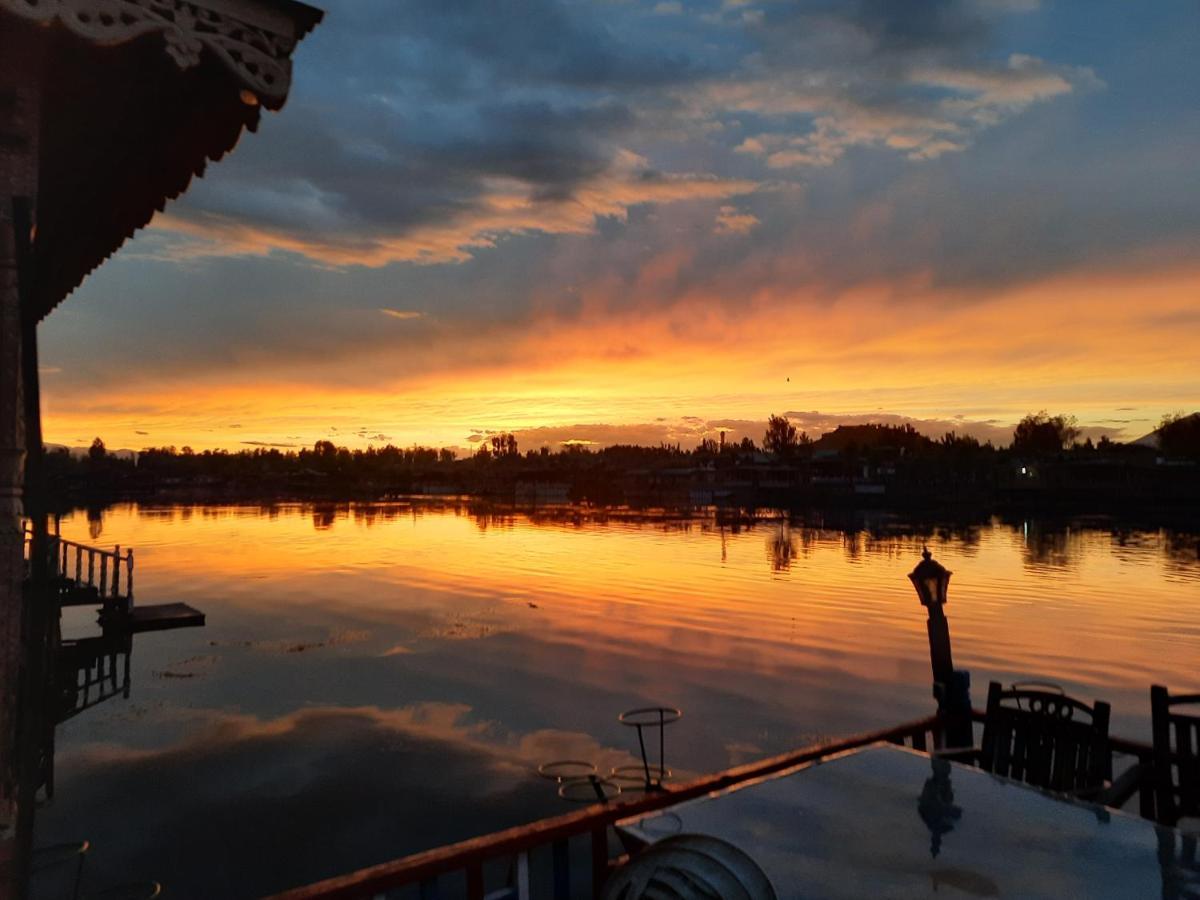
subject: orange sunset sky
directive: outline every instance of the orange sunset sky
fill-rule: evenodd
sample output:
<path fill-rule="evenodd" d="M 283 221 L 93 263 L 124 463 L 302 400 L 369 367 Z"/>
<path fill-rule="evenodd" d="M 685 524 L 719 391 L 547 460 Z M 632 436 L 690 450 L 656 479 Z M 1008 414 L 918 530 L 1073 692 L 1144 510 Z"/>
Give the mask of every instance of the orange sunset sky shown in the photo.
<path fill-rule="evenodd" d="M 324 438 L 354 447 L 391 442 L 469 448 L 491 431 L 516 431 L 523 448 L 571 441 L 693 444 L 722 430 L 759 439 L 768 413 L 786 413 L 811 435 L 845 422 L 909 421 L 931 435 L 954 430 L 1005 443 L 1020 416 L 1040 409 L 1076 415 L 1089 436 L 1141 437 L 1166 413 L 1200 409 L 1200 111 L 1194 102 L 1200 17 L 1186 2 L 1135 9 L 1122 3 L 946 2 L 903 11 L 888 3 L 536 1 L 500 22 L 484 4 L 331 2 L 326 21 L 298 50 L 292 99 L 94 275 L 41 328 L 46 440 L 77 447 L 100 435 L 110 448 L 304 446 Z"/>

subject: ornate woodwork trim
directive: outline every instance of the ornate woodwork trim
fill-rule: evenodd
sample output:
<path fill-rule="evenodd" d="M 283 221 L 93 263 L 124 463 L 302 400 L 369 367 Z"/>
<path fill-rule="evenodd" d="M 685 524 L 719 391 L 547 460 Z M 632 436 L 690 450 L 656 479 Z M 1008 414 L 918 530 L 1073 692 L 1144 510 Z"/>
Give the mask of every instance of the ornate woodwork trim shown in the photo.
<path fill-rule="evenodd" d="M 205 49 L 215 55 L 258 97 L 277 105 L 285 99 L 291 82 L 291 54 L 297 42 L 296 26 L 286 18 L 256 15 L 249 5 L 225 0 L 0 0 L 0 10 L 47 25 L 58 21 L 72 33 L 97 45 L 119 45 L 148 34 L 162 34 L 165 50 L 182 71 L 197 66 Z"/>

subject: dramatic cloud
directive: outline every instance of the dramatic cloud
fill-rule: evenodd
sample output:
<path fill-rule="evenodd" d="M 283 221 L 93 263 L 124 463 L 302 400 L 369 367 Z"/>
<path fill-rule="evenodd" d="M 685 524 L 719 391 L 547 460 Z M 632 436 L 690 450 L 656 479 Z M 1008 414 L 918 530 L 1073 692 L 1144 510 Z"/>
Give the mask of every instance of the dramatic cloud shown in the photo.
<path fill-rule="evenodd" d="M 43 327 L 47 434 L 62 441 L 103 429 L 111 445 L 156 442 L 204 446 L 379 438 L 460 446 L 472 431 L 551 428 L 555 440 L 608 440 L 572 428 L 634 428 L 687 414 L 755 421 L 778 409 L 817 409 L 841 416 L 880 412 L 929 422 L 968 421 L 1002 428 L 1043 405 L 1100 425 L 1131 404 L 1129 434 L 1188 402 L 1200 373 L 1184 348 L 1198 336 L 1191 263 L 1200 251 L 1200 183 L 1196 181 L 1195 22 L 1165 7 L 1129 19 L 1120 3 L 1100 2 L 1083 11 L 1021 0 L 659 2 L 334 0 L 323 25 L 299 47 L 290 101 L 82 287 Z M 1075 40 L 1086 16 L 1089 42 Z"/>
<path fill-rule="evenodd" d="M 331 44 L 356 38 L 355 64 L 327 52 L 311 60 L 315 97 L 298 90 L 300 111 L 264 128 L 264 139 L 239 154 L 219 180 L 202 184 L 154 225 L 188 240 L 170 246 L 175 258 L 291 252 L 328 265 L 461 262 L 515 234 L 587 235 L 605 216 L 625 220 L 631 207 L 693 199 L 720 201 L 756 188 L 754 180 L 716 177 L 729 163 L 714 157 L 703 170 L 678 166 L 663 139 L 705 140 L 715 148 L 745 125 L 732 117 L 750 114 L 763 129 L 721 150 L 761 155 L 766 171 L 832 164 L 855 146 L 889 148 L 917 161 L 966 148 L 981 130 L 1097 79 L 1087 70 L 1056 67 L 1021 52 L 997 62 L 988 58 L 989 16 L 971 4 L 935 3 L 930 10 L 899 12 L 881 3 L 820 12 L 803 5 L 752 10 L 750 2 L 727 5 L 737 28 L 720 18 L 661 35 L 666 45 L 646 40 L 647 19 L 636 10 L 597 9 L 540 0 L 511 6 L 420 3 L 330 11 L 330 21 L 345 17 Z M 682 12 L 681 6 L 658 5 L 653 14 Z"/>
<path fill-rule="evenodd" d="M 965 4 L 931 3 L 913 7 L 865 3 L 841 12 L 827 9 L 817 12 L 801 4 L 766 8 L 759 29 L 760 50 L 727 79 L 704 83 L 691 95 L 691 114 L 723 121 L 736 113 L 750 113 L 763 130 L 744 137 L 733 151 L 758 156 L 772 169 L 831 166 L 853 147 L 891 149 L 917 162 L 966 149 L 984 129 L 1001 124 L 1032 105 L 1101 83 L 1089 68 L 1054 66 L 1028 54 L 1013 53 L 1001 62 L 987 58 L 989 24 L 982 11 Z"/>
<path fill-rule="evenodd" d="M 593 233 L 598 219 L 608 217 L 624 222 L 631 207 L 641 204 L 661 204 L 697 199 L 717 200 L 753 191 L 755 182 L 688 174 L 662 174 L 649 169 L 646 159 L 624 150 L 617 152 L 603 174 L 576 186 L 567 197 L 542 196 L 539 186 L 519 179 L 497 178 L 480 181 L 480 191 L 466 210 L 445 215 L 438 223 L 390 233 L 383 229 L 356 233 L 350 221 L 339 221 L 333 208 L 321 209 L 321 217 L 330 220 L 328 228 L 319 234 L 296 233 L 283 223 L 258 226 L 217 213 L 165 214 L 156 219 L 156 227 L 195 239 L 177 248 L 180 259 L 211 255 L 263 255 L 275 250 L 291 251 L 326 264 L 380 266 L 395 262 L 426 263 L 463 262 L 480 248 L 495 246 L 504 235 L 533 233 L 585 235 Z"/>

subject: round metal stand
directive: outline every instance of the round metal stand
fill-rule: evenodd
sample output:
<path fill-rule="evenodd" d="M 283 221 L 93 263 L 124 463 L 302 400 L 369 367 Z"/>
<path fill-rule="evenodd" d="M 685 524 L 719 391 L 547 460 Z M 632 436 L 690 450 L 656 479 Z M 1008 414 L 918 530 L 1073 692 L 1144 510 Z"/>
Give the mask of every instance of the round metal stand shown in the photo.
<path fill-rule="evenodd" d="M 621 794 L 622 789 L 618 783 L 592 775 L 584 778 L 577 778 L 561 782 L 558 791 L 559 797 L 570 802 L 585 803 L 592 803 L 596 802 L 605 803 Z"/>
<path fill-rule="evenodd" d="M 626 790 L 633 789 L 634 784 L 638 788 L 643 788 L 646 781 L 644 764 L 630 764 L 611 768 L 608 778 L 625 786 Z M 660 784 L 673 778 L 673 771 L 669 768 L 664 768 L 659 765 L 651 765 L 649 769 L 652 782 Z"/>
<path fill-rule="evenodd" d="M 682 716 L 680 709 L 669 707 L 643 707 L 625 711 L 617 718 L 622 724 L 637 730 L 644 780 L 644 789 L 648 792 L 662 789 L 662 782 L 671 775 L 665 764 L 664 733 L 667 726 L 676 723 Z M 644 732 L 645 728 L 657 728 L 659 735 L 659 757 L 658 764 L 653 770 L 658 776 L 657 780 L 652 777 L 652 768 L 649 762 L 645 742 Z"/>
<path fill-rule="evenodd" d="M 561 783 L 575 780 L 586 779 L 597 774 L 597 767 L 592 763 L 588 761 L 569 759 L 564 759 L 545 763 L 539 766 L 537 771 L 541 777 Z"/>

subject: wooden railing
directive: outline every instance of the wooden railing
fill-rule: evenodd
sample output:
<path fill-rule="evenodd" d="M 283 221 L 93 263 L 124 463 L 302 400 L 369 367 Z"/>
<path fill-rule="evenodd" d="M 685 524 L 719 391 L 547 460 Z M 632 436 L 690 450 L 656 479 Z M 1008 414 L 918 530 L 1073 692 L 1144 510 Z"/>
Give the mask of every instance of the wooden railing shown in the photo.
<path fill-rule="evenodd" d="M 798 765 L 882 741 L 920 748 L 941 746 L 941 722 L 936 715 L 890 728 L 812 746 L 703 777 L 633 801 L 593 806 L 580 811 L 519 826 L 381 864 L 275 895 L 275 900 L 331 900 L 338 898 L 384 897 L 400 888 L 418 886 L 421 900 L 439 897 L 444 889 L 458 895 L 464 890 L 469 900 L 529 900 L 535 879 L 548 884 L 554 900 L 596 897 L 615 857 L 610 853 L 609 830 L 618 820 L 649 813 Z M 487 888 L 485 874 L 505 883 Z"/>
<path fill-rule="evenodd" d="M 126 633 L 116 638 L 105 636 L 61 641 L 57 661 L 57 682 L 55 686 L 59 695 L 59 706 L 56 712 L 56 721 L 60 723 L 112 697 L 120 695 L 129 698 L 130 692 L 131 637 Z"/>
<path fill-rule="evenodd" d="M 51 578 L 75 590 L 94 591 L 98 602 L 121 601 L 128 607 L 133 605 L 133 577 L 134 561 L 132 549 L 126 549 L 123 554 L 119 544 L 110 551 L 68 540 L 56 534 L 47 535 L 47 556 Z M 27 524 L 25 528 L 25 559 L 28 566 L 32 556 L 33 536 L 31 527 Z"/>

